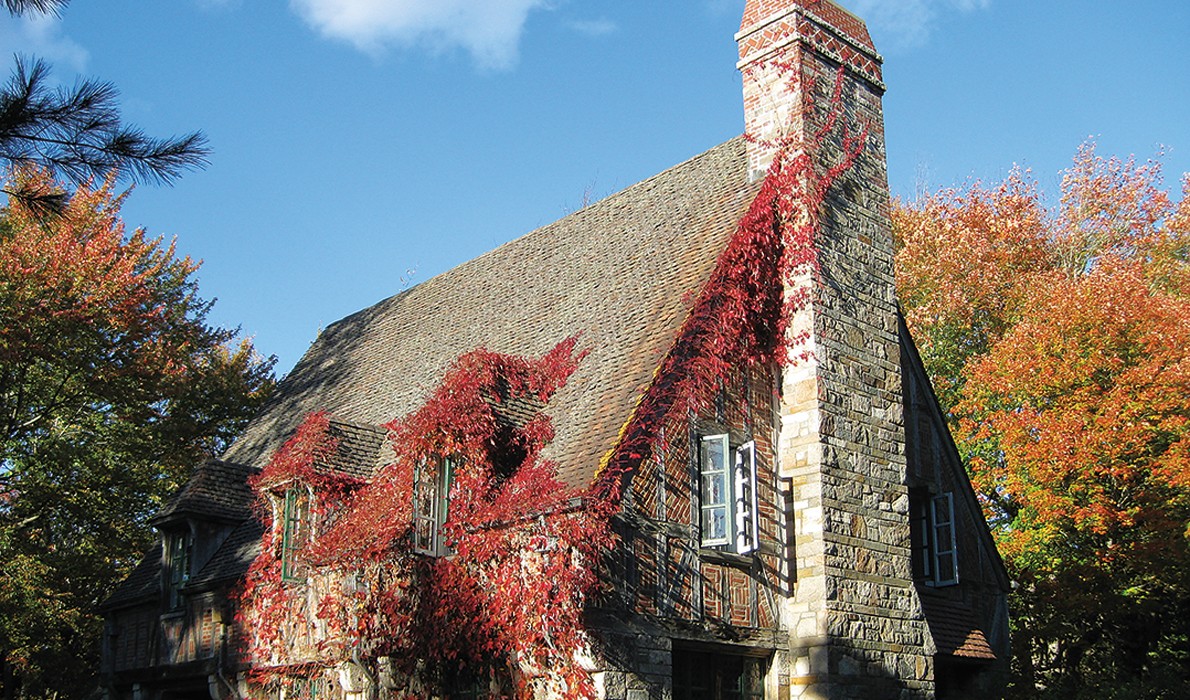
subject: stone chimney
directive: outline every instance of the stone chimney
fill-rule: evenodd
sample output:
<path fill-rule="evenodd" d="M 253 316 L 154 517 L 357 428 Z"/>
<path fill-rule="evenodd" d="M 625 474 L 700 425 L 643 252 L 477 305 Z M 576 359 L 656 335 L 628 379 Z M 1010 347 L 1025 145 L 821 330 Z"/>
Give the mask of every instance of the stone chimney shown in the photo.
<path fill-rule="evenodd" d="M 790 634 L 789 697 L 838 700 L 933 698 L 933 649 L 912 578 L 899 343 L 893 269 L 893 254 L 883 136 L 881 60 L 862 21 L 830 0 L 748 0 L 738 38 L 747 133 L 758 141 L 749 144 L 749 169 L 754 178 L 763 176 L 774 156 L 773 141 L 808 150 L 824 168 L 840 161 L 842 145 L 836 137 L 816 143 L 812 135 L 830 107 L 840 66 L 844 75 L 839 108 L 844 119 L 866 129 L 867 138 L 856 163 L 835 182 L 818 217 L 819 227 L 814 244 L 815 272 L 802 278 L 811 298 L 793 321 L 792 333 L 809 332 L 807 357 L 783 369 L 778 471 L 793 507 L 787 537 L 793 548 L 795 589 L 781 604 L 782 627 Z M 807 109 L 809 95 L 818 109 Z"/>
<path fill-rule="evenodd" d="M 805 79 L 821 74 L 831 66 L 845 64 L 855 77 L 865 79 L 878 94 L 882 93 L 881 57 L 876 51 L 864 22 L 830 0 L 748 0 L 737 39 L 739 49 L 739 68 L 743 75 L 745 132 L 760 142 L 749 143 L 749 170 L 754 178 L 763 175 L 774 156 L 774 149 L 764 142 L 775 142 L 791 135 L 790 129 L 798 130 L 804 99 L 801 89 Z"/>

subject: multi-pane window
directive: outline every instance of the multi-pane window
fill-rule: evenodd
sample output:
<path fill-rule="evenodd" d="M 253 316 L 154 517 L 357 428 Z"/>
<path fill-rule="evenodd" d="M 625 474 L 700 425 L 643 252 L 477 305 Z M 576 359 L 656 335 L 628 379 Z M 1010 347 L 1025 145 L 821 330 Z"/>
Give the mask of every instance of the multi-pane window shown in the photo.
<path fill-rule="evenodd" d="M 192 544 L 191 534 L 188 529 L 169 532 L 167 539 L 167 603 L 170 610 L 180 609 L 184 603 L 183 588 L 190 578 L 190 563 Z"/>
<path fill-rule="evenodd" d="M 472 675 L 464 670 L 457 673 L 446 682 L 449 700 L 485 700 L 491 696 L 489 681 Z"/>
<path fill-rule="evenodd" d="M 691 651 L 675 649 L 673 653 L 673 700 L 763 700 L 766 659 L 759 657 Z"/>
<path fill-rule="evenodd" d="M 954 516 L 953 495 L 949 492 L 934 497 L 931 501 L 931 532 L 934 562 L 934 584 L 940 586 L 958 584 L 956 538 Z"/>
<path fill-rule="evenodd" d="M 758 544 L 756 447 L 753 440 L 733 448 L 727 433 L 700 437 L 699 481 L 700 485 L 701 546 L 725 548 L 743 554 L 755 551 Z"/>
<path fill-rule="evenodd" d="M 915 574 L 929 586 L 943 586 L 958 584 L 957 548 L 953 498 L 953 494 L 948 492 L 939 495 L 919 494 L 911 493 L 913 521 L 911 528 L 915 553 Z"/>
<path fill-rule="evenodd" d="M 305 580 L 305 569 L 300 560 L 300 553 L 310 539 L 310 497 L 309 490 L 302 486 L 295 486 L 286 490 L 283 513 L 281 555 L 283 580 L 292 581 Z"/>
<path fill-rule="evenodd" d="M 283 700 L 319 700 L 338 696 L 332 689 L 332 684 L 338 685 L 323 675 L 309 678 L 294 678 L 280 681 L 269 695 Z"/>
<path fill-rule="evenodd" d="M 442 539 L 441 530 L 447 519 L 449 507 L 449 495 L 456 465 L 454 458 L 446 457 L 423 462 L 415 472 L 413 500 L 414 510 L 414 548 L 417 552 L 433 556 L 441 556 L 448 553 Z"/>

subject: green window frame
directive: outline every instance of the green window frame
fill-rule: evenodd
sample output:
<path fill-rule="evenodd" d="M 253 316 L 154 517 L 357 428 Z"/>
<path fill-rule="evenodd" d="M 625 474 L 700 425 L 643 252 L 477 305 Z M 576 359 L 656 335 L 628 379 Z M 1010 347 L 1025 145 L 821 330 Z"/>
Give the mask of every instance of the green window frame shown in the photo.
<path fill-rule="evenodd" d="M 305 566 L 300 560 L 300 553 L 309 541 L 310 525 L 310 494 L 308 489 L 298 486 L 285 490 L 282 520 L 282 541 L 281 546 L 282 580 L 293 582 L 305 580 Z"/>
<path fill-rule="evenodd" d="M 169 532 L 167 540 L 168 555 L 167 566 L 167 604 L 170 611 L 178 610 L 182 608 L 186 599 L 182 590 L 190 578 L 192 539 L 190 531 L 186 529 Z"/>
<path fill-rule="evenodd" d="M 414 551 L 430 556 L 443 556 L 450 553 L 442 538 L 442 527 L 448 520 L 450 490 L 452 486 L 457 465 L 457 460 L 451 456 L 428 460 L 420 464 L 415 471 L 413 496 L 414 516 Z"/>

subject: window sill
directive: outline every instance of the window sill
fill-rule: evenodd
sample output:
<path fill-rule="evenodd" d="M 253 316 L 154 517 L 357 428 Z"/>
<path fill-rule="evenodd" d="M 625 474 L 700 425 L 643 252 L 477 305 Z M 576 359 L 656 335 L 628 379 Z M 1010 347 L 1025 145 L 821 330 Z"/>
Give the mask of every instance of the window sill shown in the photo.
<path fill-rule="evenodd" d="M 751 569 L 755 561 L 755 553 L 745 554 L 739 554 L 727 551 L 714 549 L 702 548 L 699 551 L 699 556 L 702 561 L 745 569 Z"/>
<path fill-rule="evenodd" d="M 939 590 L 958 586 L 960 582 L 958 581 L 937 582 L 932 580 L 924 579 L 915 579 L 915 582 L 927 588 Z"/>

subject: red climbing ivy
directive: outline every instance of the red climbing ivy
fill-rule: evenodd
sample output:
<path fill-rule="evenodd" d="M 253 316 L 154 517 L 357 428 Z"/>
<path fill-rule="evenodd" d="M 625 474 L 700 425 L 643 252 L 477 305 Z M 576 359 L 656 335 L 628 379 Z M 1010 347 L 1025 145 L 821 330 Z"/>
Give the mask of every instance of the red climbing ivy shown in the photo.
<path fill-rule="evenodd" d="M 242 590 L 241 601 L 249 651 L 258 668 L 311 658 L 330 665 L 354 658 L 389 656 L 406 679 L 412 696 L 462 667 L 501 679 L 519 696 L 530 696 L 543 685 L 564 697 L 591 697 L 594 689 L 577 653 L 586 647 L 582 617 L 588 598 L 597 588 L 599 556 L 613 545 L 606 512 L 582 508 L 576 492 L 558 481 L 554 464 L 540 457 L 541 448 L 553 438 L 552 422 L 541 412 L 518 422 L 526 406 L 543 406 L 576 368 L 586 352 L 577 352 L 574 336 L 534 361 L 478 349 L 459 357 L 430 398 L 417 411 L 388 425 L 394 460 L 347 500 L 340 515 L 303 553 L 311 566 L 310 586 L 291 586 L 281 580 L 271 530 Z M 442 538 L 452 556 L 432 557 L 414 553 L 412 535 L 414 469 L 431 467 L 444 455 L 457 461 Z M 330 446 L 325 437 L 326 417 L 315 413 L 256 480 L 267 485 L 286 479 L 314 480 Z M 279 629 L 291 634 L 278 654 Z M 309 620 L 306 630 L 293 629 L 294 620 Z M 290 665 L 272 671 L 294 673 Z"/>
<path fill-rule="evenodd" d="M 803 116 L 820 119 L 818 128 L 805 137 L 795 128 L 772 142 L 748 135 L 749 140 L 774 152 L 774 156 L 757 195 L 716 264 L 713 274 L 699 295 L 673 346 L 658 370 L 652 387 L 644 396 L 614 449 L 606 456 L 594 493 L 613 501 L 642 460 L 653 454 L 659 432 L 673 411 L 695 411 L 708 404 L 712 394 L 738 366 L 765 363 L 787 364 L 806 357 L 806 333 L 790 333 L 792 319 L 811 302 L 810 292 L 819 276 L 817 236 L 820 226 L 820 215 L 830 187 L 856 163 L 867 137 L 867 127 L 856 129 L 843 115 L 844 67 L 839 67 L 828 107 L 821 115 L 814 103 L 815 81 L 808 79 L 804 88 Z M 798 75 L 795 65 L 777 62 L 773 65 L 793 83 Z M 823 153 L 837 151 L 837 161 L 826 162 Z"/>
<path fill-rule="evenodd" d="M 606 576 L 607 555 L 616 544 L 611 525 L 624 484 L 657 447 L 662 426 L 676 414 L 701 407 L 739 365 L 789 362 L 797 357 L 803 339 L 788 331 L 794 315 L 810 302 L 810 286 L 818 271 L 815 237 L 828 188 L 856 161 L 866 136 L 842 118 L 843 71 L 839 71 L 829 109 L 819 115 L 810 101 L 814 85 L 805 86 L 805 112 L 818 117 L 820 127 L 803 142 L 790 137 L 769 145 L 777 153 L 757 196 L 721 256 L 670 350 L 590 488 L 580 492 L 563 484 L 540 451 L 554 436 L 550 418 L 540 411 L 583 360 L 573 336 L 535 360 L 478 349 L 460 356 L 422 407 L 388 425 L 393 461 L 364 486 L 317 467 L 334 451 L 325 415 L 313 414 L 253 483 L 261 490 L 266 536 L 238 597 L 247 651 L 262 683 L 287 675 L 303 676 L 345 662 L 388 657 L 396 682 L 410 698 L 430 696 L 461 669 L 493 680 L 502 694 L 529 699 L 544 691 L 552 697 L 592 698 L 596 689 L 583 660 L 591 648 L 582 617 Z M 307 586 L 282 582 L 267 490 L 291 481 L 311 485 L 318 497 L 316 537 L 303 552 L 310 571 Z M 434 469 L 445 456 L 457 463 L 449 498 L 449 516 L 439 533 L 451 556 L 433 557 L 415 553 L 413 545 L 413 490 L 417 469 Z M 835 163 L 823 163 L 826 150 L 838 154 Z"/>
<path fill-rule="evenodd" d="M 249 479 L 249 484 L 257 493 L 256 516 L 264 526 L 260 555 L 254 560 L 241 584 L 236 597 L 251 604 L 238 606 L 237 614 L 242 629 L 249 630 L 250 651 L 255 659 L 268 661 L 275 657 L 294 621 L 288 619 L 300 590 L 283 581 L 280 551 L 281 523 L 275 523 L 284 501 L 283 490 L 290 488 L 305 488 L 317 494 L 310 510 L 316 522 L 325 523 L 341 510 L 354 492 L 363 482 L 328 467 L 339 442 L 329 434 L 329 417 L 322 412 L 310 414 L 277 452 L 262 471 Z"/>

